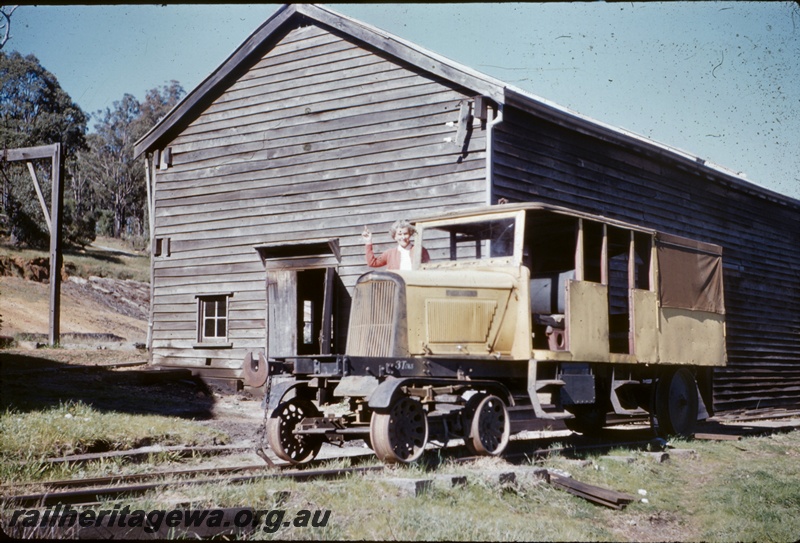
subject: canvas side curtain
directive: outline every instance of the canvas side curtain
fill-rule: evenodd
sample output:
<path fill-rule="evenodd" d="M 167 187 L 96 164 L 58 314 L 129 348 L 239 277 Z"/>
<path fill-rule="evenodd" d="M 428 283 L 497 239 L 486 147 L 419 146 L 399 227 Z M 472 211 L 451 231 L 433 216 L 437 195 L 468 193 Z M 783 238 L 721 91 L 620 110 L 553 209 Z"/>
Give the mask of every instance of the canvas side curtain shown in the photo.
<path fill-rule="evenodd" d="M 721 248 L 717 246 L 693 241 L 678 237 L 659 234 L 656 240 L 659 271 L 659 291 L 662 307 L 668 307 L 724 314 L 723 282 Z"/>

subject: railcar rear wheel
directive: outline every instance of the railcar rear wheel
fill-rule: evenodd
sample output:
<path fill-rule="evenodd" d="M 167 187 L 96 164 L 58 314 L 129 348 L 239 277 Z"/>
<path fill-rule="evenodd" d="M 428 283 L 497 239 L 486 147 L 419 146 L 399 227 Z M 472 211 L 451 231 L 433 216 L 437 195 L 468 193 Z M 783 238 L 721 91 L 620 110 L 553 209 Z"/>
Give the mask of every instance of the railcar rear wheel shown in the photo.
<path fill-rule="evenodd" d="M 370 439 L 373 449 L 380 460 L 388 464 L 413 462 L 421 456 L 427 443 L 429 432 L 426 414 L 421 403 L 405 396 L 391 406 L 386 413 L 373 412 L 370 427 Z"/>
<path fill-rule="evenodd" d="M 655 397 L 655 407 L 659 430 L 659 433 L 665 436 L 672 435 L 687 437 L 693 435 L 698 415 L 698 404 L 697 385 L 693 375 L 687 368 L 680 368 L 661 377 L 656 384 Z"/>
<path fill-rule="evenodd" d="M 299 464 L 313 460 L 320 451 L 324 438 L 319 435 L 298 435 L 293 432 L 303 419 L 311 417 L 318 417 L 322 415 L 310 400 L 295 398 L 286 402 L 281 403 L 272 413 L 267 423 L 267 436 L 268 444 L 278 457 L 293 464 Z"/>
<path fill-rule="evenodd" d="M 510 423 L 506 407 L 503 401 L 495 395 L 474 395 L 468 403 L 465 409 L 468 420 L 469 435 L 465 440 L 466 447 L 472 454 L 479 455 L 496 456 L 501 454 L 508 444 L 510 433 Z"/>

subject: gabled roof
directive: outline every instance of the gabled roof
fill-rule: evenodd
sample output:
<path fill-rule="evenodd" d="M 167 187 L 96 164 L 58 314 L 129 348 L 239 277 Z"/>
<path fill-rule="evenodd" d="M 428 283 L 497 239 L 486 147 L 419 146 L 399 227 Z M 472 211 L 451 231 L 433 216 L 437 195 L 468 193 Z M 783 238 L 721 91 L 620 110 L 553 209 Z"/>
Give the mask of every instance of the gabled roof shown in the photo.
<path fill-rule="evenodd" d="M 736 173 L 689 153 L 622 129 L 596 120 L 510 85 L 372 26 L 317 5 L 299 4 L 288 4 L 282 6 L 251 35 L 215 70 L 172 109 L 169 113 L 134 145 L 134 157 L 162 148 L 173 139 L 289 31 L 301 25 L 312 24 L 330 28 L 426 72 L 490 98 L 502 107 L 506 105 L 522 110 L 566 128 L 626 147 L 657 155 L 696 170 L 710 170 L 718 179 L 748 193 L 787 205 L 800 206 L 800 201 L 757 185 Z"/>
<path fill-rule="evenodd" d="M 159 148 L 171 140 L 187 125 L 199 116 L 242 72 L 253 64 L 289 30 L 303 24 L 314 23 L 334 29 L 425 71 L 489 97 L 502 104 L 504 83 L 431 52 L 393 35 L 320 6 L 303 4 L 292 4 L 282 6 L 268 19 L 214 71 L 169 112 L 164 118 L 135 144 L 134 151 L 135 157 Z"/>

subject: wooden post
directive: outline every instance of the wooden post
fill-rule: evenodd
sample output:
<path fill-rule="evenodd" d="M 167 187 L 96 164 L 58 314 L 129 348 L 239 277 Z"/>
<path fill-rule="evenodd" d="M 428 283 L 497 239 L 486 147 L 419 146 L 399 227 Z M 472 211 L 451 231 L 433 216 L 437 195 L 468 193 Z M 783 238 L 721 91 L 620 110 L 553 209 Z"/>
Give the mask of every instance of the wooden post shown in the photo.
<path fill-rule="evenodd" d="M 61 241 L 62 225 L 63 192 L 62 173 L 62 161 L 61 144 L 56 144 L 53 150 L 52 163 L 51 229 L 50 234 L 50 302 L 49 339 L 50 345 L 58 345 L 60 338 L 60 301 L 62 254 L 62 245 Z"/>
<path fill-rule="evenodd" d="M 28 161 L 27 165 L 36 193 L 40 203 L 47 226 L 49 233 L 52 229 L 50 216 L 48 212 L 45 200 L 39 184 L 38 180 L 34 166 L 32 162 Z"/>
<path fill-rule="evenodd" d="M 155 161 L 152 154 L 145 154 L 145 164 L 148 219 L 148 225 L 150 241 L 149 245 L 150 259 L 150 301 L 148 315 L 148 323 L 146 339 L 146 347 L 150 355 L 150 362 L 153 362 L 152 352 L 153 334 L 154 310 L 152 302 L 154 298 L 154 270 L 155 266 L 153 250 L 155 240 L 154 233 L 155 223 L 154 212 L 155 177 L 157 168 L 154 164 L 151 170 L 151 160 Z"/>
<path fill-rule="evenodd" d="M 320 354 L 331 354 L 332 328 L 333 303 L 335 283 L 335 268 L 327 266 L 325 276 L 325 281 L 323 305 L 322 329 L 320 335 Z"/>
<path fill-rule="evenodd" d="M 607 286 L 609 283 L 609 273 L 608 250 L 608 229 L 606 224 L 602 224 L 602 229 L 601 261 L 601 284 Z"/>
<path fill-rule="evenodd" d="M 584 281 L 584 239 L 583 220 L 579 218 L 577 225 L 576 239 L 575 258 L 575 281 Z"/>

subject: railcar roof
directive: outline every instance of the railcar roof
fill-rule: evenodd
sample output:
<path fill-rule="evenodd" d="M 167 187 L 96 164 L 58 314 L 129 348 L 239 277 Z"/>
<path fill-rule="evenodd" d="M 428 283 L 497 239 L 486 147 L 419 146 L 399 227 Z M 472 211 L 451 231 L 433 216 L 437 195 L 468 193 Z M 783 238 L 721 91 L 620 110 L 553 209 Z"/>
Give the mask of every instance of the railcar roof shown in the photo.
<path fill-rule="evenodd" d="M 662 242 L 698 250 L 718 255 L 722 255 L 722 248 L 717 245 L 661 232 L 648 228 L 599 215 L 592 214 L 554 205 L 538 202 L 521 202 L 471 207 L 467 209 L 429 216 L 410 221 L 414 224 L 428 223 L 473 217 L 477 218 L 483 216 L 488 219 L 491 215 L 502 214 L 518 211 L 539 211 L 599 222 L 607 225 L 655 236 Z"/>
<path fill-rule="evenodd" d="M 599 215 L 592 214 L 554 205 L 538 202 L 519 202 L 502 204 L 477 206 L 455 211 L 423 217 L 412 221 L 413 224 L 469 217 L 512 212 L 521 210 L 530 211 L 541 211 L 591 220 L 618 227 L 646 233 L 655 234 L 656 231 L 648 228 Z"/>

